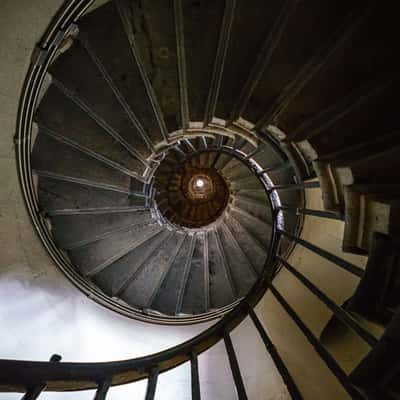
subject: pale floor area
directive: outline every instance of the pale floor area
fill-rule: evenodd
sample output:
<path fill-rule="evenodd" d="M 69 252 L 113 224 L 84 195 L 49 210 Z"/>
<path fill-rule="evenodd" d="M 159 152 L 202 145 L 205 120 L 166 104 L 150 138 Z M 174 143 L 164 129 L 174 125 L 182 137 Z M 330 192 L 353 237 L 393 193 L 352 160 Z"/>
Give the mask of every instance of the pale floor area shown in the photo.
<path fill-rule="evenodd" d="M 62 0 L 0 0 L 0 172 L 0 358 L 46 360 L 54 353 L 60 353 L 65 361 L 97 361 L 125 359 L 155 352 L 186 340 L 206 328 L 207 324 L 184 327 L 163 327 L 141 323 L 117 315 L 88 299 L 69 283 L 48 257 L 34 233 L 24 208 L 19 188 L 14 159 L 13 138 L 19 96 L 32 51 L 52 16 L 61 4 Z M 252 325 L 246 322 L 233 333 L 233 341 L 237 350 L 250 400 L 279 400 L 288 399 L 288 394 L 270 358 L 266 356 L 265 350 Z M 202 392 L 204 399 L 231 400 L 235 397 L 232 378 L 224 347 L 222 343 L 199 357 Z M 190 399 L 190 369 L 185 365 L 160 377 L 156 398 L 160 400 L 177 399 Z M 109 399 L 115 400 L 143 398 L 146 384 L 139 383 L 111 389 Z M 93 398 L 93 392 L 44 394 L 40 399 L 69 400 L 84 400 Z M 21 394 L 0 394 L 0 400 L 21 399 Z"/>

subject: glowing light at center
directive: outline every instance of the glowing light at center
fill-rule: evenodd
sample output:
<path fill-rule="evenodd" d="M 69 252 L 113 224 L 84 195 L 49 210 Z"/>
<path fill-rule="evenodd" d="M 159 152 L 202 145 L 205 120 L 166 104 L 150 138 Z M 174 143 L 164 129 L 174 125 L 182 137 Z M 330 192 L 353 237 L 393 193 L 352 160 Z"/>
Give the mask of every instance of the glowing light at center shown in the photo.
<path fill-rule="evenodd" d="M 202 188 L 203 187 L 205 183 L 203 179 L 197 179 L 195 183 L 195 186 L 199 188 Z"/>

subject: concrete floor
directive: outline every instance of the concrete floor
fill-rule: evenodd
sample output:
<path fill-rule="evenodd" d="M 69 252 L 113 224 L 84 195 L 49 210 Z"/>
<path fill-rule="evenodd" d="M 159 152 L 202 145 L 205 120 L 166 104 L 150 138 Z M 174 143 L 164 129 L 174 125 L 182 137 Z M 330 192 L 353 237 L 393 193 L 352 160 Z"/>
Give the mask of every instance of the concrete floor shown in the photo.
<path fill-rule="evenodd" d="M 14 158 L 13 139 L 19 95 L 33 49 L 62 0 L 0 0 L 0 195 L 0 358 L 47 360 L 52 353 L 62 354 L 63 360 L 85 361 L 116 360 L 152 353 L 182 342 L 206 328 L 209 324 L 184 327 L 163 327 L 146 324 L 119 316 L 88 299 L 71 284 L 56 267 L 43 249 L 32 228 L 21 198 Z M 250 399 L 259 400 L 281 400 L 289 398 L 287 392 L 270 358 L 266 356 L 264 348 L 251 325 L 247 321 L 233 333 L 233 340 L 238 352 Z M 229 370 L 224 346 L 220 344 L 200 357 L 200 376 L 204 399 L 230 400 L 234 398 L 233 381 Z M 190 376 L 188 366 L 183 366 L 160 377 L 156 399 L 190 399 Z M 144 397 L 145 382 L 112 389 L 109 398 L 115 400 L 131 398 L 139 399 Z M 43 394 L 42 399 L 93 399 L 93 392 L 66 394 Z M 0 399 L 19 399 L 21 394 L 0 394 Z"/>

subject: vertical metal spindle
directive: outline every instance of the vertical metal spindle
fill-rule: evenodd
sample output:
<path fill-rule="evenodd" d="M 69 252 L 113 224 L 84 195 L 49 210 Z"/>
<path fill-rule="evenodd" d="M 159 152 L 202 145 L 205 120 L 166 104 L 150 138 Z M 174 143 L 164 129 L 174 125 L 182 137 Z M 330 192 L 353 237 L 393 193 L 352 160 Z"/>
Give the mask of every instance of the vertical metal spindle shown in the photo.
<path fill-rule="evenodd" d="M 107 378 L 100 382 L 100 383 L 96 392 L 94 400 L 105 400 L 110 387 L 111 387 L 112 379 L 113 378 Z"/>
<path fill-rule="evenodd" d="M 265 345 L 267 351 L 273 360 L 280 374 L 286 385 L 292 399 L 295 400 L 302 400 L 303 398 L 301 394 L 282 359 L 261 323 L 253 309 L 249 305 L 249 315 L 252 320 L 262 339 Z"/>
<path fill-rule="evenodd" d="M 228 332 L 224 332 L 224 340 L 229 360 L 232 373 L 237 391 L 239 400 L 247 400 L 248 398 L 245 389 L 242 377 L 240 371 L 238 362 L 233 346 L 231 339 Z"/>
<path fill-rule="evenodd" d="M 158 367 L 155 367 L 151 369 L 148 381 L 146 393 L 145 400 L 154 400 L 156 389 L 157 382 L 158 378 L 158 374 L 159 372 Z"/>
<path fill-rule="evenodd" d="M 21 400 L 33 400 L 38 399 L 39 395 L 45 390 L 46 386 L 46 384 L 41 384 L 29 389 L 28 390 L 22 398 Z"/>
<path fill-rule="evenodd" d="M 191 382 L 192 400 L 201 400 L 200 385 L 199 378 L 198 361 L 197 354 L 193 352 L 192 351 L 190 360 L 191 362 Z"/>
<path fill-rule="evenodd" d="M 38 399 L 41 393 L 46 389 L 47 385 L 46 383 L 40 383 L 32 387 L 28 388 L 27 392 L 24 395 L 21 400 L 33 400 Z M 50 359 L 49 361 L 53 363 L 55 363 L 60 362 L 62 358 L 61 356 L 57 354 L 53 354 Z"/>
<path fill-rule="evenodd" d="M 275 287 L 274 285 L 270 284 L 269 289 L 281 306 L 292 319 L 297 326 L 320 357 L 321 359 L 335 376 L 352 399 L 357 400 L 365 400 L 365 398 L 352 384 L 347 374 L 337 362 L 331 354 L 305 324 L 301 318 L 289 304 L 282 295 Z"/>

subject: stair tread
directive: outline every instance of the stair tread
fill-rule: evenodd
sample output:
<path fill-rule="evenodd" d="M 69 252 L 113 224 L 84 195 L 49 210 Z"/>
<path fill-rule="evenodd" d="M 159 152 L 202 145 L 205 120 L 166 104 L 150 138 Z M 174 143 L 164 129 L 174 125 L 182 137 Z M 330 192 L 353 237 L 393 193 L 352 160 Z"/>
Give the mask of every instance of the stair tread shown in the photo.
<path fill-rule="evenodd" d="M 42 210 L 49 211 L 68 209 L 95 208 L 117 206 L 115 207 L 125 206 L 144 205 L 145 199 L 141 197 L 129 196 L 126 194 L 107 190 L 103 190 L 70 182 L 61 181 L 39 176 L 38 181 L 38 192 L 39 204 Z M 141 185 L 136 188 L 140 190 Z"/>
<path fill-rule="evenodd" d="M 230 217 L 225 216 L 224 221 L 227 226 L 235 237 L 241 248 L 248 258 L 251 259 L 254 266 L 260 274 L 264 267 L 267 257 L 267 248 L 260 246 L 259 241 L 255 240 L 253 236 L 249 234 L 247 230 L 237 221 Z"/>
<path fill-rule="evenodd" d="M 188 0 L 183 0 L 185 47 L 187 70 L 188 92 L 190 117 L 191 121 L 203 121 L 205 115 L 209 89 L 211 82 L 220 31 L 224 10 L 224 2 L 209 0 L 199 2 L 195 2 Z"/>
<path fill-rule="evenodd" d="M 228 178 L 232 180 L 243 178 L 252 174 L 252 173 L 245 163 L 235 158 L 226 164 L 226 166 L 222 169 L 221 173 Z"/>
<path fill-rule="evenodd" d="M 256 277 L 249 260 L 245 254 L 237 244 L 234 238 L 227 229 L 220 226 L 218 230 L 227 260 L 230 266 L 232 272 L 232 276 L 237 288 L 239 297 L 242 297 L 246 295 L 251 287 L 256 282 Z"/>
<path fill-rule="evenodd" d="M 271 144 L 267 143 L 261 143 L 257 149 L 257 151 L 251 158 L 256 161 L 263 170 L 269 168 L 273 167 L 283 162 L 283 157 L 279 155 L 277 151 Z"/>
<path fill-rule="evenodd" d="M 364 96 L 358 95 L 358 100 L 364 98 L 365 100 L 355 107 L 350 112 L 334 121 L 326 129 L 323 124 L 330 118 L 325 118 L 325 120 L 318 124 L 317 129 L 324 128 L 314 137 L 310 138 L 310 143 L 314 148 L 318 150 L 318 155 L 323 157 L 325 154 L 349 149 L 372 140 L 376 140 L 378 131 L 382 137 L 391 132 L 396 134 L 398 130 L 397 113 L 395 95 L 399 88 L 400 84 L 398 78 L 397 81 L 386 84 L 386 89 L 379 89 L 379 81 L 374 83 L 365 91 Z M 351 151 L 348 157 L 352 160 L 362 159 L 363 155 L 355 151 Z M 382 145 L 378 143 L 373 146 L 372 154 L 377 154 Z M 326 138 L 337 132 L 341 132 L 341 135 L 335 135 L 329 142 Z M 386 79 L 390 79 L 390 71 L 383 74 Z M 390 147 L 390 140 L 386 139 L 386 146 Z M 353 106 L 354 101 L 349 104 L 348 109 Z M 393 145 L 397 145 L 396 141 L 392 141 Z M 346 107 L 342 108 L 346 113 Z"/>
<path fill-rule="evenodd" d="M 145 158 L 149 156 L 150 152 L 145 142 L 138 132 L 110 87 L 106 80 L 85 49 L 79 41 L 75 41 L 71 49 L 57 59 L 51 67 L 50 72 L 70 90 L 95 113 L 114 129 L 136 150 Z"/>
<path fill-rule="evenodd" d="M 39 171 L 44 171 L 54 173 L 60 175 L 82 179 L 82 178 L 96 183 L 108 185 L 120 188 L 125 191 L 130 191 L 131 177 L 116 170 L 95 159 L 88 156 L 68 146 L 53 139 L 46 135 L 39 133 L 35 142 L 32 154 L 32 169 Z"/>
<path fill-rule="evenodd" d="M 110 2 L 81 19 L 80 24 L 80 30 L 85 33 L 94 50 L 123 96 L 127 103 L 134 112 L 154 145 L 163 140 L 163 135 L 158 124 L 139 69 L 133 54 L 117 8 L 114 2 Z"/>
<path fill-rule="evenodd" d="M 215 163 L 214 166 L 218 171 L 222 170 L 225 165 L 229 162 L 231 156 L 229 154 L 225 153 L 220 153 L 217 158 Z"/>
<path fill-rule="evenodd" d="M 267 201 L 266 198 L 266 191 L 263 189 L 257 189 L 253 190 L 238 190 L 235 195 L 239 198 L 243 198 L 248 199 L 252 201 L 261 203 L 268 202 L 269 205 L 268 199 Z"/>
<path fill-rule="evenodd" d="M 159 227 L 148 232 L 147 240 L 128 253 L 123 257 L 117 260 L 106 268 L 95 275 L 94 280 L 108 295 L 118 297 L 124 298 L 127 287 L 135 277 L 142 265 L 160 246 L 170 234 L 170 232 Z M 143 238 L 143 234 L 138 236 Z M 135 306 L 135 304 L 130 305 Z"/>
<path fill-rule="evenodd" d="M 342 19 L 354 8 L 359 5 L 360 1 L 349 2 L 344 0 L 323 4 L 317 0 L 312 0 L 304 7 L 298 6 L 290 16 L 287 25 L 273 54 L 268 67 L 264 72 L 252 95 L 244 113 L 244 118 L 250 121 L 255 122 L 259 120 L 265 112 L 269 110 L 282 92 L 283 88 L 290 82 L 303 66 L 312 58 L 319 48 L 332 34 L 340 25 Z M 291 51 L 292 47 L 295 46 L 296 51 Z"/>
<path fill-rule="evenodd" d="M 248 231 L 252 234 L 262 243 L 264 247 L 268 248 L 269 244 L 269 240 L 271 236 L 272 230 L 271 225 L 262 221 L 256 217 L 254 217 L 250 214 L 240 209 L 232 208 L 230 211 L 230 215 L 240 222 Z"/>
<path fill-rule="evenodd" d="M 52 232 L 55 240 L 58 245 L 63 248 L 70 248 L 72 245 L 91 240 L 118 229 L 127 229 L 134 225 L 140 225 L 151 221 L 151 213 L 147 211 L 138 211 L 115 213 L 64 215 L 54 216 L 51 218 L 52 224 Z"/>
<path fill-rule="evenodd" d="M 234 192 L 238 190 L 259 190 L 263 189 L 263 186 L 258 177 L 253 174 L 249 174 L 248 176 L 237 178 L 231 180 L 231 185 Z"/>
<path fill-rule="evenodd" d="M 390 40 L 398 33 L 398 22 L 394 15 L 383 7 L 376 6 L 369 8 L 370 12 L 365 12 L 369 4 L 362 1 L 363 7 L 357 14 L 361 22 L 357 24 L 357 18 L 352 16 L 348 21 L 347 36 L 333 56 L 328 59 L 326 63 L 291 103 L 282 117 L 284 121 L 283 128 L 289 132 L 294 131 L 300 124 L 305 122 L 305 116 L 315 117 L 321 111 L 341 101 L 356 88 L 362 87 L 365 83 L 380 77 L 390 77 L 389 69 L 395 68 L 393 73 L 397 76 L 397 66 L 399 62 L 399 57 L 390 44 Z M 370 27 L 372 23 L 376 24 L 376 34 L 372 40 L 370 34 Z M 376 116 L 371 117 L 367 114 L 361 113 L 367 120 L 374 121 Z M 387 123 L 392 118 L 377 118 L 383 124 Z M 363 139 L 364 135 L 353 131 L 358 136 Z M 378 129 L 382 129 L 381 125 L 377 124 Z M 369 68 L 360 68 L 367 65 Z M 346 34 L 345 28 L 342 34 Z M 345 63 L 346 68 L 342 69 Z"/>
<path fill-rule="evenodd" d="M 213 167 L 215 162 L 216 162 L 219 153 L 215 151 L 213 151 L 209 153 L 208 162 L 208 167 Z"/>
<path fill-rule="evenodd" d="M 245 83 L 269 30 L 273 23 L 282 2 L 277 0 L 270 1 L 267 3 L 263 0 L 251 0 L 251 3 L 237 2 L 235 12 L 235 17 L 233 22 L 232 29 L 221 86 L 219 99 L 217 104 L 216 115 L 221 118 L 227 119 L 235 104 L 239 97 L 241 90 Z"/>
<path fill-rule="evenodd" d="M 132 304 L 139 308 L 144 307 L 148 308 L 149 304 L 154 292 L 158 288 L 158 284 L 166 269 L 168 269 L 173 261 L 173 256 L 180 239 L 180 235 L 171 232 L 170 236 L 163 242 L 145 262 L 142 266 L 136 277 L 132 281 L 125 289 L 121 296 L 128 304 Z"/>
<path fill-rule="evenodd" d="M 84 275 L 91 273 L 97 269 L 101 265 L 121 253 L 131 248 L 136 242 L 140 242 L 144 238 L 146 234 L 156 231 L 159 227 L 158 225 L 145 223 L 140 229 L 137 227 L 133 227 L 129 231 L 123 232 L 117 232 L 101 240 L 69 251 L 68 253 L 73 263 L 81 270 Z"/>
<path fill-rule="evenodd" d="M 147 74 L 161 108 L 168 131 L 171 132 L 176 131 L 181 126 L 180 101 L 177 58 L 177 51 L 174 10 L 174 5 L 172 1 L 156 0 L 149 2 L 143 2 L 139 5 L 134 5 L 132 11 L 135 16 L 132 21 L 134 26 L 137 46 Z"/>
<path fill-rule="evenodd" d="M 205 308 L 205 288 L 204 286 L 205 282 L 204 277 L 205 271 L 203 270 L 209 266 L 204 264 L 204 237 L 200 232 L 196 236 L 196 241 L 190 266 L 189 274 L 182 303 L 181 312 L 187 314 L 199 314 L 207 311 Z"/>
<path fill-rule="evenodd" d="M 283 204 L 298 207 L 301 203 L 301 192 L 299 191 L 293 190 L 291 190 L 286 191 L 277 191 L 281 204 Z"/>
<path fill-rule="evenodd" d="M 185 237 L 184 242 L 175 259 L 173 265 L 162 283 L 160 288 L 153 301 L 151 308 L 155 309 L 168 315 L 175 315 L 176 307 L 180 290 L 180 284 L 183 274 L 188 253 L 190 249 L 191 237 L 189 235 Z"/>
<path fill-rule="evenodd" d="M 208 234 L 208 245 L 209 253 L 208 257 L 209 261 L 210 287 L 210 308 L 217 308 L 225 306 L 229 304 L 235 300 L 229 283 L 229 279 L 225 271 L 222 267 L 223 261 L 219 249 L 215 232 L 211 231 Z"/>
<path fill-rule="evenodd" d="M 282 185 L 287 184 L 292 184 L 296 183 L 295 179 L 294 178 L 295 174 L 294 170 L 290 167 L 288 168 L 286 163 L 284 164 L 280 164 L 279 167 L 270 171 L 266 171 L 266 173 L 273 183 L 276 184 Z"/>
<path fill-rule="evenodd" d="M 55 134 L 71 140 L 75 143 L 96 153 L 127 169 L 140 175 L 145 171 L 145 164 L 133 156 L 114 138 L 83 111 L 64 95 L 54 86 L 51 86 L 46 93 L 40 104 L 37 115 L 40 124 Z M 129 136 L 133 136 L 130 131 Z"/>
<path fill-rule="evenodd" d="M 245 143 L 240 147 L 240 151 L 244 153 L 246 156 L 254 152 L 256 149 L 257 148 L 253 143 L 245 141 Z"/>
<path fill-rule="evenodd" d="M 242 210 L 256 218 L 268 223 L 271 223 L 272 219 L 272 212 L 269 201 L 265 193 L 264 199 L 264 203 L 259 202 L 243 197 L 235 196 L 232 203 L 233 206 Z"/>

